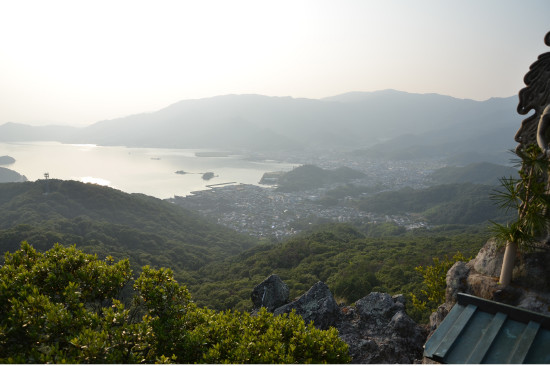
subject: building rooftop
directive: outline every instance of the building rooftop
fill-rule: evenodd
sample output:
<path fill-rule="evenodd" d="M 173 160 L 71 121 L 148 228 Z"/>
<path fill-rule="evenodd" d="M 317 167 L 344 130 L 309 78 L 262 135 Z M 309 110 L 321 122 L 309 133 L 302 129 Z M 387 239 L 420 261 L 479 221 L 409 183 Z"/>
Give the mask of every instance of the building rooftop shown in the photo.
<path fill-rule="evenodd" d="M 511 363 L 518 364 L 525 363 L 550 364 L 550 317 L 539 313 L 465 294 L 458 294 L 458 301 L 424 346 L 424 356 L 438 362 L 455 364 L 464 363 L 476 364 L 487 363 L 507 364 Z"/>

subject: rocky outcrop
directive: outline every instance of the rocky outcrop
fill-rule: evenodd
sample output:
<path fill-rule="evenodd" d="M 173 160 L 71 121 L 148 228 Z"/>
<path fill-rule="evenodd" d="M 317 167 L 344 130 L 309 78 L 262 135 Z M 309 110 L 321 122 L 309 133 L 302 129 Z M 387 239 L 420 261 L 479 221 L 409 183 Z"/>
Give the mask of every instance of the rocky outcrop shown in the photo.
<path fill-rule="evenodd" d="M 272 312 L 277 308 L 288 303 L 289 301 L 289 288 L 277 275 L 273 274 L 266 279 L 254 288 L 251 295 L 252 301 L 256 310 L 264 306 L 268 311 Z"/>
<path fill-rule="evenodd" d="M 285 313 L 289 313 L 293 310 L 303 318 L 307 325 L 312 320 L 318 329 L 327 329 L 331 326 L 334 326 L 337 322 L 340 310 L 327 285 L 320 281 L 314 285 L 311 289 L 295 301 L 278 308 L 273 311 L 274 315 L 279 315 Z"/>
<path fill-rule="evenodd" d="M 374 292 L 357 301 L 355 307 L 343 307 L 341 318 L 336 326 L 342 339 L 349 345 L 353 363 L 375 363 L 379 364 L 394 363 L 414 363 L 422 358 L 423 346 L 428 332 L 412 320 L 405 312 L 405 298 L 401 295 L 391 296 L 385 293 Z"/>
<path fill-rule="evenodd" d="M 326 329 L 332 326 L 338 329 L 340 338 L 348 344 L 353 363 L 413 363 L 421 358 L 427 331 L 422 327 L 416 324 L 405 312 L 405 298 L 401 295 L 391 296 L 387 294 L 374 292 L 357 301 L 354 307 L 348 306 L 339 307 L 333 297 L 327 285 L 322 282 L 318 282 L 306 293 L 294 301 L 283 305 L 272 311 L 276 315 L 287 313 L 293 310 L 299 315 L 303 317 L 306 323 L 312 321 L 317 328 Z M 270 289 L 269 284 L 279 284 L 280 279 L 277 275 L 272 275 L 253 290 L 253 301 L 256 307 L 258 303 L 258 295 L 263 288 Z M 267 295 L 270 290 L 264 290 Z"/>
<path fill-rule="evenodd" d="M 533 311 L 550 315 L 550 246 L 542 244 L 528 252 L 517 255 L 512 282 L 509 286 L 504 286 L 498 283 L 505 249 L 501 247 L 491 238 L 479 252 L 476 257 L 467 263 L 463 262 L 456 262 L 447 273 L 446 282 L 446 300 L 430 318 L 430 324 L 432 331 L 438 326 L 456 302 L 458 292 L 466 293 L 486 299 L 524 308 Z"/>

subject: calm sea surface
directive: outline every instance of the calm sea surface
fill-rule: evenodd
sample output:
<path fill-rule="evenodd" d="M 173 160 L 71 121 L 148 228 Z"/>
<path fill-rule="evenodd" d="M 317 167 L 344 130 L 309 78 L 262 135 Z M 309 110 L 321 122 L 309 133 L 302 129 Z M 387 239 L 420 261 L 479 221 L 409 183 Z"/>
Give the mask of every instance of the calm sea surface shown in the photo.
<path fill-rule="evenodd" d="M 0 143 L 0 156 L 9 155 L 17 161 L 13 164 L 4 166 L 26 176 L 31 181 L 44 178 L 44 173 L 49 173 L 49 177 L 55 179 L 74 180 L 105 185 L 130 193 L 142 193 L 164 199 L 175 195 L 184 196 L 194 191 L 208 189 L 207 185 L 231 182 L 250 184 L 258 184 L 264 172 L 275 171 L 290 171 L 294 165 L 272 162 L 257 162 L 245 160 L 240 156 L 216 157 L 196 157 L 195 152 L 203 152 L 205 150 L 110 147 L 91 145 L 83 145 L 63 144 L 55 142 L 30 142 L 28 143 Z M 201 175 L 206 172 L 213 172 L 215 177 L 207 181 L 203 180 Z M 188 174 L 174 174 L 180 169 Z"/>

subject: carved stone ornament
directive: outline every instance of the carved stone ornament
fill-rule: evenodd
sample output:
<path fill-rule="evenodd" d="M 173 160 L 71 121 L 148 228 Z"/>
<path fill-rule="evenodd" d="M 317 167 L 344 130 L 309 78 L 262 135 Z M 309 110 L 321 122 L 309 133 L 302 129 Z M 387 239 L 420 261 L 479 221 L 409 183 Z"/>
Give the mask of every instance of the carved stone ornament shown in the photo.
<path fill-rule="evenodd" d="M 515 151 L 520 153 L 523 149 L 531 144 L 537 143 L 548 157 L 550 154 L 549 146 L 550 138 L 550 51 L 539 55 L 537 60 L 530 66 L 530 70 L 525 74 L 524 81 L 527 86 L 519 91 L 519 103 L 517 110 L 520 115 L 527 115 L 533 108 L 535 113 L 523 120 L 522 124 L 515 137 L 515 141 L 519 143 Z M 544 41 L 546 45 L 550 47 L 550 31 L 545 36 Z"/>

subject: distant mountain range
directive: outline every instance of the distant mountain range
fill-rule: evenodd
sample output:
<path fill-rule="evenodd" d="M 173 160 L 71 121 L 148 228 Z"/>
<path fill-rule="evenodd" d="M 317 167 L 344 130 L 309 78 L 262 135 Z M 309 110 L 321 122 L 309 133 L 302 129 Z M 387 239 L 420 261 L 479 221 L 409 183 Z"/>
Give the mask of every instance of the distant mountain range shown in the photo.
<path fill-rule="evenodd" d="M 0 126 L 0 141 L 52 140 L 68 143 L 86 143 L 143 147 L 198 148 L 264 151 L 315 149 L 336 149 L 342 151 L 354 151 L 371 156 L 393 159 L 436 156 L 444 154 L 450 158 L 458 156 L 479 156 L 497 155 L 516 146 L 513 138 L 523 119 L 516 113 L 517 97 L 493 98 L 483 102 L 434 94 L 415 94 L 392 90 L 373 92 L 354 92 L 317 100 L 286 97 L 271 97 L 259 95 L 229 95 L 178 102 L 156 112 L 139 114 L 111 120 L 100 121 L 87 127 L 42 126 L 38 127 L 9 123 Z"/>

